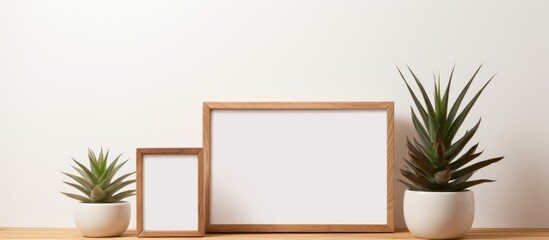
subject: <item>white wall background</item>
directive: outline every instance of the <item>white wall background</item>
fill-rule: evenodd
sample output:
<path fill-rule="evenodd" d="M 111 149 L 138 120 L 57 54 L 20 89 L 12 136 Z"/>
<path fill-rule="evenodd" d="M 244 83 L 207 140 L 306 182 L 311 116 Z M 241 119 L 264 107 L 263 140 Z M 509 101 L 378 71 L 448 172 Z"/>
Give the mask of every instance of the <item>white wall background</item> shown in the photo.
<path fill-rule="evenodd" d="M 406 152 L 404 136 L 413 134 L 409 111 L 411 100 L 394 67 L 409 64 L 429 83 L 433 71 L 448 75 L 452 65 L 457 64 L 455 87 L 461 87 L 479 64 L 486 63 L 478 79 L 485 80 L 497 71 L 498 75 L 481 98 L 466 125 L 471 126 L 482 115 L 483 123 L 473 142 L 480 141 L 485 157 L 506 156 L 504 161 L 478 172 L 476 177 L 497 178 L 497 182 L 474 187 L 477 203 L 475 227 L 549 227 L 549 115 L 548 111 L 549 27 L 549 1 L 521 0 L 454 1 L 364 0 L 288 0 L 94 1 L 55 0 L 41 1 L 0 0 L 0 227 L 73 227 L 72 213 L 74 202 L 58 192 L 69 189 L 60 182 L 64 179 L 60 171 L 69 171 L 70 157 L 86 161 L 86 148 L 110 148 L 113 153 L 124 152 L 130 163 L 123 171 L 134 171 L 135 147 L 186 147 L 202 145 L 201 102 L 206 101 L 365 101 L 387 100 L 396 102 L 395 159 L 398 168 Z M 404 226 L 401 207 L 403 186 L 396 183 L 396 226 Z"/>

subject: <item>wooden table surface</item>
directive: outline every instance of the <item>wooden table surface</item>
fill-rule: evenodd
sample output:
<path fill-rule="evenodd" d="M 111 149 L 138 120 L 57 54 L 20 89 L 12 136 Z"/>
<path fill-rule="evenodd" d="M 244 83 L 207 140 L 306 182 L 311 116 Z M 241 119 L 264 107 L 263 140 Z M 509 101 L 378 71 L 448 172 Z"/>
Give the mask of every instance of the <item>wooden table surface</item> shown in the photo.
<path fill-rule="evenodd" d="M 316 240 L 339 239 L 345 240 L 366 239 L 381 239 L 385 240 L 396 239 L 402 240 L 411 239 L 416 239 L 408 232 L 404 230 L 399 230 L 394 233 L 341 233 L 337 234 L 333 233 L 318 233 L 312 234 L 310 233 L 296 234 L 208 234 L 204 237 L 210 239 L 266 239 L 270 240 L 285 239 L 309 239 Z M 6 228 L 0 230 L 0 239 L 72 239 L 76 240 L 87 239 L 91 239 L 82 237 L 79 231 L 75 229 L 48 229 L 26 228 Z M 472 229 L 464 239 L 549 239 L 549 229 Z M 129 230 L 124 236 L 116 239 L 136 239 L 134 230 Z M 182 238 L 138 238 L 141 239 L 162 239 L 166 240 L 173 239 L 184 239 Z M 113 238 L 99 238 L 102 239 L 115 239 Z"/>

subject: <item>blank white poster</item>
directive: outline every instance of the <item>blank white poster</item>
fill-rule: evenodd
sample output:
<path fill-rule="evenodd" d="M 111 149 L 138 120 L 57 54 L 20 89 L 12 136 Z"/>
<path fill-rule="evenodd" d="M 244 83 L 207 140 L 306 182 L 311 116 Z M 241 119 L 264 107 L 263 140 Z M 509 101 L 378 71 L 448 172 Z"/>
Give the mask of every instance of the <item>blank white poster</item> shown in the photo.
<path fill-rule="evenodd" d="M 387 110 L 219 110 L 211 111 L 211 177 L 210 224 L 387 224 Z"/>
<path fill-rule="evenodd" d="M 143 228 L 145 231 L 168 230 L 175 230 L 180 231 L 184 230 L 195 231 L 198 227 L 198 166 L 197 155 L 143 155 Z"/>

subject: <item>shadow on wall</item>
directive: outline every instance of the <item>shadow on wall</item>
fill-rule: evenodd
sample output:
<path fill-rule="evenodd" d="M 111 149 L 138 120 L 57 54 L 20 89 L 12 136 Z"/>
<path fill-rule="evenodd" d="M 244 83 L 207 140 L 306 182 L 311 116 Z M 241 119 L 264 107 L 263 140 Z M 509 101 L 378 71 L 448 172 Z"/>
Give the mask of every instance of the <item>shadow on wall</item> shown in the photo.
<path fill-rule="evenodd" d="M 498 226 L 520 228 L 547 228 L 549 221 L 549 192 L 547 188 L 549 182 L 548 171 L 546 165 L 549 159 L 549 151 L 545 150 L 549 145 L 549 141 L 543 142 L 543 139 L 547 139 L 546 132 L 538 130 L 524 130 L 510 124 L 507 131 L 502 131 L 505 135 L 500 142 L 501 148 L 506 150 L 504 159 L 499 165 L 485 171 L 489 177 L 497 181 L 492 184 L 478 187 L 480 191 L 475 192 L 480 197 L 476 199 L 478 207 L 476 211 L 484 213 L 475 215 L 484 228 L 488 224 L 495 221 L 486 216 L 494 216 L 498 218 Z M 496 199 L 490 198 L 497 195 Z"/>
<path fill-rule="evenodd" d="M 400 168 L 404 166 L 403 158 L 407 157 L 406 137 L 408 137 L 412 140 L 415 136 L 415 131 L 410 118 L 400 118 L 395 116 L 395 124 L 394 128 L 395 133 L 394 138 L 394 183 L 394 204 L 395 224 L 395 228 L 405 228 L 406 226 L 404 221 L 403 212 L 403 198 L 404 192 L 406 188 L 403 184 L 397 181 L 397 179 L 403 179 L 403 177 L 400 173 Z"/>

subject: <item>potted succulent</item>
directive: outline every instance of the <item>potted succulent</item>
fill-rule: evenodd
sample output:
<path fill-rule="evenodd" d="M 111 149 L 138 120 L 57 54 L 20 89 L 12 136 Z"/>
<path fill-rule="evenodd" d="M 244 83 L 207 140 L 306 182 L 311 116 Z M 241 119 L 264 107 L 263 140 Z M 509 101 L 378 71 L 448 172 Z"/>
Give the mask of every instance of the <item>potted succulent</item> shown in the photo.
<path fill-rule="evenodd" d="M 480 156 L 482 152 L 477 152 L 478 143 L 467 147 L 466 151 L 462 153 L 480 125 L 480 120 L 472 128 L 456 139 L 458 133 L 466 117 L 481 94 L 494 77 L 490 78 L 469 102 L 460 109 L 465 96 L 475 77 L 482 67 L 482 64 L 476 71 L 452 103 L 450 103 L 450 88 L 454 71 L 453 68 L 444 92 L 441 92 L 440 75 L 435 79 L 434 94 L 430 99 L 423 86 L 412 70 L 408 69 L 419 89 L 423 104 L 408 83 L 401 70 L 397 68 L 409 91 L 414 102 L 418 115 L 415 110 L 411 109 L 412 120 L 417 136 L 413 141 L 407 140 L 409 158 L 404 160 L 407 165 L 399 170 L 407 180 L 399 180 L 408 188 L 405 192 L 404 199 L 404 218 L 410 232 L 417 237 L 435 239 L 450 239 L 461 238 L 468 232 L 472 225 L 474 216 L 474 193 L 467 188 L 480 184 L 494 181 L 486 179 L 469 180 L 474 172 L 493 163 L 500 161 L 503 157 L 492 158 L 471 164 L 473 160 Z"/>
<path fill-rule="evenodd" d="M 109 150 L 104 154 L 102 149 L 97 157 L 93 151 L 88 148 L 89 168 L 77 161 L 73 159 L 77 166 L 71 166 L 79 173 L 76 175 L 62 172 L 77 183 L 63 182 L 80 191 L 83 195 L 61 192 L 65 195 L 80 201 L 76 206 L 75 217 L 76 225 L 85 237 L 110 237 L 121 236 L 126 230 L 129 224 L 130 216 L 130 203 L 122 200 L 130 196 L 135 195 L 135 190 L 119 191 L 128 185 L 134 183 L 135 180 L 124 180 L 135 172 L 128 173 L 118 177 L 114 178 L 119 169 L 127 162 L 127 160 L 117 165 L 117 163 L 122 154 L 118 155 L 109 165 L 108 160 Z"/>

